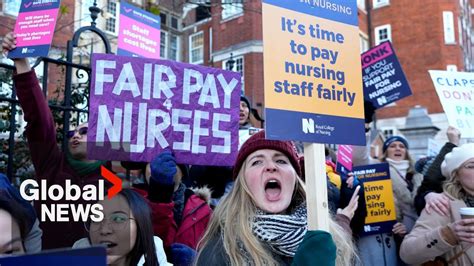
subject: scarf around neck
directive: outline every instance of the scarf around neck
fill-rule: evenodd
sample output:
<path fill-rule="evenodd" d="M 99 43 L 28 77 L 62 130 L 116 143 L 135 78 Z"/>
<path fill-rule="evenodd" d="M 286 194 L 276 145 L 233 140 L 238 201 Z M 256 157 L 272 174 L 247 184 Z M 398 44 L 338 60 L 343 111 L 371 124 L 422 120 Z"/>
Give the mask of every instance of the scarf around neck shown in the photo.
<path fill-rule="evenodd" d="M 386 158 L 386 161 L 393 167 L 401 174 L 403 178 L 405 178 L 407 171 L 409 167 L 409 161 L 407 160 L 396 161 L 389 158 Z"/>
<path fill-rule="evenodd" d="M 100 166 L 105 164 L 107 162 L 105 161 L 86 162 L 74 159 L 71 154 L 68 151 L 66 154 L 66 158 L 68 163 L 71 167 L 78 175 L 79 176 L 85 176 L 97 170 Z"/>
<path fill-rule="evenodd" d="M 294 257 L 297 249 L 303 240 L 307 230 L 307 216 L 306 203 L 301 203 L 292 213 L 287 215 L 267 214 L 261 210 L 258 210 L 253 223 L 252 229 L 255 236 L 261 241 L 269 245 L 274 252 L 280 255 L 290 257 Z"/>

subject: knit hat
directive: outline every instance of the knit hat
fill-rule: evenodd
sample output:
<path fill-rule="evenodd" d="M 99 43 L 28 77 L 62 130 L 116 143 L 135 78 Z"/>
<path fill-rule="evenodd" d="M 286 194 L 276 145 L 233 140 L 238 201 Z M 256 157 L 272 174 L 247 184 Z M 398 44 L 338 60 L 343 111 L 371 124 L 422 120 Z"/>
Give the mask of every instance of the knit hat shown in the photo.
<path fill-rule="evenodd" d="M 402 142 L 408 150 L 408 147 L 409 149 L 408 143 L 406 139 L 400 136 L 394 136 L 390 137 L 386 140 L 385 141 L 383 145 L 383 152 L 384 154 L 390 145 L 392 143 L 396 141 Z"/>
<path fill-rule="evenodd" d="M 417 172 L 423 175 L 426 175 L 427 172 L 429 167 L 430 167 L 433 162 L 435 158 L 435 156 L 429 156 L 421 158 L 417 161 L 416 160 L 415 167 L 414 165 L 416 172 Z"/>
<path fill-rule="evenodd" d="M 250 102 L 246 96 L 242 95 L 240 97 L 240 101 L 244 101 L 247 105 L 249 109 L 251 109 L 251 105 Z"/>
<path fill-rule="evenodd" d="M 301 177 L 301 169 L 299 163 L 298 156 L 295 147 L 291 141 L 285 141 L 271 140 L 265 139 L 265 131 L 263 130 L 253 135 L 244 143 L 239 151 L 234 167 L 232 176 L 234 181 L 236 179 L 241 167 L 248 156 L 252 153 L 258 150 L 265 149 L 270 149 L 279 151 L 286 155 L 289 159 L 297 174 Z"/>
<path fill-rule="evenodd" d="M 457 147 L 453 148 L 453 149 L 450 153 L 446 154 L 441 166 L 442 175 L 449 179 L 452 175 L 454 170 L 458 169 L 463 163 L 472 158 L 474 158 L 474 143 L 470 143 Z"/>

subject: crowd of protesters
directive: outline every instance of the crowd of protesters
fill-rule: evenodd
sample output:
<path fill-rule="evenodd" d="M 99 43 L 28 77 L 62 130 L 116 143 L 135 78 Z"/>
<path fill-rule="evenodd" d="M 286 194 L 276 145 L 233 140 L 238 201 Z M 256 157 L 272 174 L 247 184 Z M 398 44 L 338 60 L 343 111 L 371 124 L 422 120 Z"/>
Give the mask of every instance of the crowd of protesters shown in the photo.
<path fill-rule="evenodd" d="M 383 155 L 378 160 L 371 158 L 368 147 L 353 147 L 353 165 L 367 165 L 383 162 L 388 163 L 393 192 L 397 221 L 390 232 L 365 236 L 361 234 L 367 213 L 365 204 L 363 184 L 354 174 L 344 175 L 337 173 L 331 150 L 327 148 L 326 174 L 330 214 L 329 232 L 308 229 L 305 184 L 304 159 L 291 141 L 265 140 L 265 132 L 251 124 L 252 105 L 245 96 L 241 96 L 239 123 L 239 152 L 233 167 L 179 165 L 171 151 L 163 151 L 142 169 L 143 180 L 123 189 L 115 198 L 98 201 L 103 207 L 104 219 L 100 222 L 38 222 L 38 205 L 46 202 L 28 203 L 11 184 L 6 176 L 0 175 L 0 254 L 29 254 L 57 248 L 82 248 L 99 245 L 107 248 L 107 265 L 366 265 L 370 266 L 419 264 L 432 265 L 474 265 L 474 218 L 462 218 L 459 210 L 463 207 L 474 207 L 474 143 L 461 145 L 460 131 L 451 127 L 447 130 L 448 141 L 436 157 L 423 158 L 415 163 L 410 154 L 408 141 L 400 135 L 387 138 L 383 145 Z M 52 184 L 64 185 L 67 179 L 80 187 L 99 184 L 101 166 L 110 166 L 111 162 L 88 160 L 87 155 L 87 123 L 79 125 L 68 133 L 69 143 L 67 151 L 62 151 L 56 143 L 56 131 L 54 121 L 34 71 L 30 67 L 27 59 L 15 59 L 14 83 L 27 126 L 25 130 L 36 178 Z M 3 38 L 2 48 L 5 53 L 15 48 L 16 38 L 12 32 Z M 370 124 L 375 109 L 366 103 L 366 135 L 370 135 Z M 64 203 L 82 204 L 81 200 Z"/>

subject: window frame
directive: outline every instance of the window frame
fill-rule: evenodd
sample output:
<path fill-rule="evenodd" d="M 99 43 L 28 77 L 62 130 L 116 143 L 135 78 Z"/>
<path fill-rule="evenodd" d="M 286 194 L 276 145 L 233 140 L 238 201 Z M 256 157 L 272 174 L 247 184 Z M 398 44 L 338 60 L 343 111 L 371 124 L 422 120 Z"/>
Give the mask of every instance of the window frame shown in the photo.
<path fill-rule="evenodd" d="M 386 24 L 374 28 L 375 41 L 375 45 L 378 45 L 382 42 L 387 40 L 391 42 L 392 42 L 391 26 L 390 24 Z M 385 39 L 381 39 L 380 36 L 380 31 L 386 29 L 387 31 L 387 38 Z"/>
<path fill-rule="evenodd" d="M 107 13 L 111 16 L 105 20 L 105 22 L 104 31 L 110 34 L 118 36 L 119 30 L 119 17 L 116 12 L 120 12 L 120 2 L 118 1 L 111 0 L 107 0 L 107 4 L 106 9 L 107 7 Z M 107 29 L 107 24 L 110 19 L 114 19 L 115 20 L 114 25 L 114 31 L 111 31 Z M 115 14 L 111 13 L 109 9 L 109 4 L 115 4 Z"/>
<path fill-rule="evenodd" d="M 244 6 L 243 2 L 237 3 L 232 3 L 236 0 L 221 0 L 221 20 L 224 21 L 230 20 L 237 17 L 242 16 L 244 13 Z M 224 10 L 228 9 L 227 10 L 227 11 Z"/>
<path fill-rule="evenodd" d="M 241 60 L 241 69 L 240 71 L 234 70 L 231 71 L 237 72 L 241 74 L 241 85 L 242 83 L 241 91 L 244 92 L 245 88 L 245 59 L 244 55 L 239 55 L 231 58 L 236 61 L 235 62 L 234 68 L 237 68 L 238 64 L 237 65 L 238 60 Z M 228 58 L 222 61 L 222 69 L 227 70 L 226 67 L 227 62 L 230 60 L 230 56 L 229 54 Z"/>
<path fill-rule="evenodd" d="M 189 53 L 188 58 L 189 63 L 194 64 L 200 64 L 204 63 L 204 31 L 200 31 L 189 35 L 188 42 L 189 46 L 188 53 Z M 193 47 L 193 38 L 194 38 L 199 35 L 202 35 L 202 46 L 198 47 Z M 197 49 L 200 49 L 201 51 L 202 58 L 200 60 L 194 61 L 193 60 L 193 54 L 192 52 Z"/>
<path fill-rule="evenodd" d="M 374 0 L 372 1 L 373 7 L 374 9 L 390 5 L 390 0 Z"/>
<path fill-rule="evenodd" d="M 168 48 L 168 32 L 161 29 L 160 32 L 160 58 L 165 59 L 169 58 L 168 57 L 168 52 L 167 54 Z M 164 42 L 164 48 L 163 50 L 161 46 L 162 42 Z M 164 54 L 162 56 L 162 50 Z M 164 38 L 163 38 L 162 34 L 163 35 L 164 33 Z"/>

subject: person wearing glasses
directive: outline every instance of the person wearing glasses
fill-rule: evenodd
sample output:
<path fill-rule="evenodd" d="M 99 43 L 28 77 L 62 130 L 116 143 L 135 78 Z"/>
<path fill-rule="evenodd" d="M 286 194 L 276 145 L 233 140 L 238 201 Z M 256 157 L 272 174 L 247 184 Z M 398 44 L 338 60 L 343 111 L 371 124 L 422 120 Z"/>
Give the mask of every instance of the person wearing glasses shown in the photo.
<path fill-rule="evenodd" d="M 421 264 L 430 261 L 434 261 L 440 265 L 474 265 L 474 220 L 473 216 L 469 217 L 461 217 L 460 209 L 467 207 L 474 207 L 474 143 L 470 143 L 454 148 L 451 152 L 446 155 L 441 165 L 442 174 L 447 178 L 447 182 L 443 186 L 443 195 L 448 198 L 450 207 L 447 215 L 434 211 L 428 212 L 425 207 L 422 212 L 413 229 L 404 239 L 401 246 L 400 255 L 405 262 L 411 264 Z"/>
<path fill-rule="evenodd" d="M 67 179 L 82 187 L 89 184 L 96 185 L 100 177 L 100 166 L 106 162 L 100 161 L 88 160 L 86 155 L 87 135 L 87 123 L 80 125 L 68 134 L 69 140 L 68 151 L 61 151 L 56 142 L 56 126 L 46 100 L 43 94 L 34 70 L 32 70 L 26 58 L 13 59 L 16 69 L 13 79 L 19 101 L 22 108 L 27 125 L 25 129 L 32 161 L 35 169 L 35 173 L 38 180 L 46 179 L 49 186 L 56 184 L 63 185 Z M 87 235 L 81 223 L 77 222 L 60 223 L 44 222 L 40 225 L 44 233 L 42 247 L 46 249 L 65 247 L 70 247 L 75 241 Z M 10 31 L 3 39 L 2 50 L 4 55 L 16 47 L 16 35 Z M 85 203 L 80 201 L 74 202 L 64 202 L 66 204 L 71 203 L 78 204 Z M 39 209 L 40 204 L 35 204 Z"/>
<path fill-rule="evenodd" d="M 82 248 L 99 245 L 106 247 L 107 253 L 107 265 L 119 266 L 126 265 L 143 265 L 148 266 L 167 265 L 167 259 L 163 247 L 163 241 L 158 237 L 153 235 L 153 229 L 151 219 L 151 211 L 143 197 L 138 193 L 130 189 L 123 189 L 116 196 L 111 199 L 105 199 L 99 202 L 103 207 L 104 219 L 100 222 L 86 222 L 85 227 L 88 232 L 88 237 L 79 240 L 74 244 L 73 248 Z"/>

